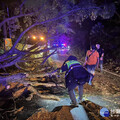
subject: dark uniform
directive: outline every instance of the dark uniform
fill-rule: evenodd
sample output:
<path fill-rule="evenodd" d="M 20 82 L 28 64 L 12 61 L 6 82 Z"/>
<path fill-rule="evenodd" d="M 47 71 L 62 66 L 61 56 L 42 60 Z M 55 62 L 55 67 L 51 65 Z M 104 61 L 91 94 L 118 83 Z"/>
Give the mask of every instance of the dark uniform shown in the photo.
<path fill-rule="evenodd" d="M 83 85 L 87 82 L 89 82 L 91 76 L 93 79 L 93 75 L 90 73 L 84 68 L 82 66 L 77 60 L 78 59 L 74 56 L 69 56 L 68 58 L 63 64 L 61 68 L 62 72 L 66 71 L 65 76 L 66 89 L 67 87 L 68 89 L 68 91 L 72 102 L 75 104 L 77 103 L 76 98 L 74 93 L 74 89 L 78 86 L 79 90 L 79 99 L 82 99 L 83 91 Z"/>
<path fill-rule="evenodd" d="M 103 70 L 103 59 L 104 53 L 104 49 L 99 48 L 100 49 L 97 49 L 98 54 L 99 52 L 99 61 L 101 73 Z"/>

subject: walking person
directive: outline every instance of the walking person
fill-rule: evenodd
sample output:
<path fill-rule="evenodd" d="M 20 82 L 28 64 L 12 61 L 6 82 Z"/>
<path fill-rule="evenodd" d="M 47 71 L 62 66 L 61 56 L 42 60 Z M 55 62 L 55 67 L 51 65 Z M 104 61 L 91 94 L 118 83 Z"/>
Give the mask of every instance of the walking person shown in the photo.
<path fill-rule="evenodd" d="M 100 44 L 96 44 L 96 48 L 98 53 L 99 53 L 99 61 L 100 71 L 103 72 L 103 61 L 104 55 L 104 51 L 101 47 L 100 49 Z"/>
<path fill-rule="evenodd" d="M 77 105 L 78 102 L 80 102 L 78 103 L 82 102 L 83 92 L 83 86 L 86 82 L 90 82 L 88 81 L 93 79 L 93 75 L 90 73 L 84 68 L 82 66 L 80 63 L 81 62 L 78 62 L 76 57 L 74 56 L 69 56 L 65 61 L 62 66 L 61 68 L 61 72 L 62 72 L 66 71 L 65 76 L 65 84 L 67 89 L 68 87 L 68 92 L 71 100 L 71 104 L 76 105 Z M 74 89 L 78 86 L 79 96 L 78 101 L 76 99 L 75 93 Z"/>
<path fill-rule="evenodd" d="M 99 61 L 99 54 L 96 50 L 96 48 L 93 44 L 90 49 L 90 50 L 87 51 L 85 59 L 84 65 L 87 69 L 87 71 L 94 75 L 95 75 L 95 68 L 97 67 L 98 69 Z"/>

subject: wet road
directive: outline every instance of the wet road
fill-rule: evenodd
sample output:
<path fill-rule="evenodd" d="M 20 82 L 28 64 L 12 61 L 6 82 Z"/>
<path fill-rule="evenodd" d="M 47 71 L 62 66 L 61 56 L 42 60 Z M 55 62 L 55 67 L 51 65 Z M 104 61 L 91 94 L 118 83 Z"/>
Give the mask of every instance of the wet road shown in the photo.
<path fill-rule="evenodd" d="M 54 60 L 57 61 L 65 62 L 63 61 L 66 60 L 69 55 L 68 52 L 70 51 L 67 49 L 58 49 L 56 53 L 50 57 Z M 54 52 L 52 50 L 49 52 Z"/>

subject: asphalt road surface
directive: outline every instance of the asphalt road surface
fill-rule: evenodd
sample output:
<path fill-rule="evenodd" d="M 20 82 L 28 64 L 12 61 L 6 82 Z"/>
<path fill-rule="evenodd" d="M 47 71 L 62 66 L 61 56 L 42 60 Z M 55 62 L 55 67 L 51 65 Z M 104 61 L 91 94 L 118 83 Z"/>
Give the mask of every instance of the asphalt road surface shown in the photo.
<path fill-rule="evenodd" d="M 68 52 L 70 51 L 67 49 L 58 49 L 56 53 L 50 57 L 54 60 L 57 61 L 65 62 L 63 61 L 66 60 L 69 55 Z M 49 52 L 54 52 L 52 50 Z"/>

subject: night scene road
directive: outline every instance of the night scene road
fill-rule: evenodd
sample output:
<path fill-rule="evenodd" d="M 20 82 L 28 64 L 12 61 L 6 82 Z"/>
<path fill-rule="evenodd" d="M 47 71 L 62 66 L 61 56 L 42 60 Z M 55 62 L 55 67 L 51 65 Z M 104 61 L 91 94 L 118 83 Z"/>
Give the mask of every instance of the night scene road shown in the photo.
<path fill-rule="evenodd" d="M 68 55 L 69 49 L 65 49 L 59 48 L 54 55 L 51 56 L 51 57 L 54 61 L 58 61 L 62 63 L 65 61 L 63 60 L 66 60 L 69 55 L 69 53 Z M 49 51 L 52 52 L 52 51 L 53 50 Z"/>

